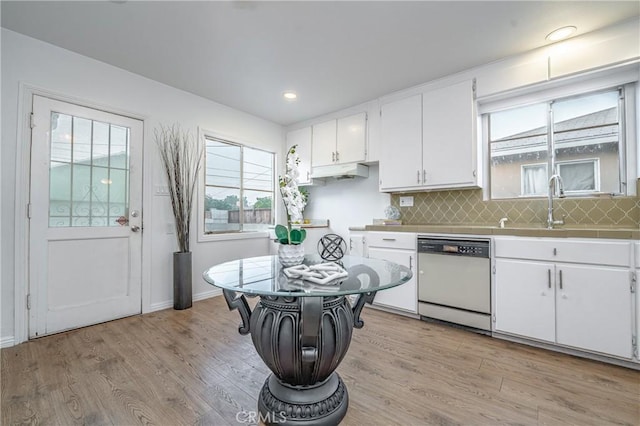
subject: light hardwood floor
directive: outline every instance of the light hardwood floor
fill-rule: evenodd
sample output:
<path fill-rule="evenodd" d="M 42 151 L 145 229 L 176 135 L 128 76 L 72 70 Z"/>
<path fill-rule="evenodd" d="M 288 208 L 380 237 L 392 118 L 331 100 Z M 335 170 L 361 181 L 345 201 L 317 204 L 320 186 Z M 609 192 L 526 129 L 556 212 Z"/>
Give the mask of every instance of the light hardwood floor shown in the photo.
<path fill-rule="evenodd" d="M 120 320 L 43 338 L 1 351 L 1 425 L 24 424 L 71 425 L 75 424 L 238 425 L 237 412 L 256 410 L 256 396 L 269 372 L 255 352 L 250 337 L 237 334 L 238 312 L 229 312 L 223 299 L 218 297 L 195 303 L 192 309 L 184 311 L 167 310 Z M 365 328 L 355 331 L 352 344 L 338 371 L 346 384 L 350 395 L 350 407 L 342 425 L 412 425 L 573 424 L 577 425 L 640 424 L 640 372 L 491 338 L 452 328 L 402 317 L 367 308 L 363 314 Z"/>

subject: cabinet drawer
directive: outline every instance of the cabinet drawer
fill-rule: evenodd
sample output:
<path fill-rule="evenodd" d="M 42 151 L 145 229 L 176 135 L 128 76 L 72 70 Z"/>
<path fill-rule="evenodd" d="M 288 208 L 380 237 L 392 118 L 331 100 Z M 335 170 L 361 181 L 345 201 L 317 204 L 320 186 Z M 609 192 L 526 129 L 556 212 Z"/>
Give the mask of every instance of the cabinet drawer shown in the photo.
<path fill-rule="evenodd" d="M 495 257 L 537 260 L 560 262 L 584 263 L 601 265 L 622 266 L 630 266 L 631 260 L 631 242 L 592 240 L 571 240 L 548 238 L 495 238 Z"/>
<path fill-rule="evenodd" d="M 368 247 L 381 247 L 401 249 L 416 250 L 416 234 L 412 233 L 384 232 L 367 232 L 366 237 L 366 243 Z"/>

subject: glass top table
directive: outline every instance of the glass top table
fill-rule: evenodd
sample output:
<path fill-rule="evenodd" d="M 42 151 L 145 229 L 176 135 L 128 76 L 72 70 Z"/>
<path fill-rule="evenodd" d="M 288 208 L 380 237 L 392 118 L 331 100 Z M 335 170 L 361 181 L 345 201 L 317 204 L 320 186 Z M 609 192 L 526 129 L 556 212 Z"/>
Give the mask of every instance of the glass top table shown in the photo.
<path fill-rule="evenodd" d="M 272 373 L 266 380 L 258 396 L 258 410 L 261 422 L 267 425 L 324 426 L 337 425 L 346 415 L 349 400 L 346 385 L 335 371 L 348 350 L 354 328 L 362 328 L 364 323 L 359 317 L 365 303 L 372 303 L 377 292 L 401 285 L 412 279 L 411 268 L 384 260 L 347 256 L 336 262 L 347 274 L 321 284 L 298 278 L 289 278 L 276 255 L 234 260 L 214 266 L 202 273 L 206 282 L 221 288 L 230 310 L 238 309 L 242 322 L 237 330 L 243 335 L 250 334 L 257 352 Z M 306 255 L 302 265 L 318 268 L 318 264 L 327 263 L 317 255 Z M 259 296 L 252 309 L 244 296 Z M 348 295 L 358 295 L 357 300 L 351 301 Z"/>
<path fill-rule="evenodd" d="M 204 272 L 203 277 L 206 282 L 220 288 L 249 295 L 262 296 L 286 296 L 290 297 L 331 296 L 340 296 L 354 294 L 375 292 L 397 286 L 410 280 L 412 276 L 411 270 L 404 266 L 384 260 L 366 258 L 354 256 L 345 256 L 337 262 L 348 273 L 347 277 L 325 284 L 318 284 L 297 278 L 288 278 L 284 272 L 284 268 L 280 263 L 277 256 L 262 256 L 231 261 L 214 266 Z M 303 264 L 310 266 L 326 262 L 317 255 L 306 255 Z"/>

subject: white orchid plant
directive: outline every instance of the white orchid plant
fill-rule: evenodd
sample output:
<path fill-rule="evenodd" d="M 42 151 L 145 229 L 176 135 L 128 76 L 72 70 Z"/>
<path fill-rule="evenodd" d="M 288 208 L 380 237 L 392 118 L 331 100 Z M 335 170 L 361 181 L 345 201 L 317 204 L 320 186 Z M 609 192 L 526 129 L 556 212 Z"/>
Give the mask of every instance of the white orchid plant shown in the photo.
<path fill-rule="evenodd" d="M 302 229 L 293 228 L 293 224 L 298 223 L 302 223 L 304 209 L 307 203 L 307 196 L 301 192 L 298 186 L 298 179 L 299 175 L 298 166 L 300 160 L 296 151 L 297 145 L 293 145 L 287 152 L 285 170 L 285 175 L 279 177 L 279 184 L 280 192 L 285 208 L 287 216 L 287 226 L 280 225 L 276 225 L 275 231 L 278 239 L 281 244 L 301 244 L 304 240 L 306 236 L 306 230 Z"/>

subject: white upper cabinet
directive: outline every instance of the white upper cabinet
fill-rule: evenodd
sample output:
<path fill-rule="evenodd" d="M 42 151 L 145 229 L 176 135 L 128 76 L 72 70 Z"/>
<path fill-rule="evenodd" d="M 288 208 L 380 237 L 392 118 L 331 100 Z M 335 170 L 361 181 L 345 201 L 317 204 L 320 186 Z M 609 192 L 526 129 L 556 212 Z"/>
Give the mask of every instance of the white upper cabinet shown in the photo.
<path fill-rule="evenodd" d="M 381 110 L 381 130 L 380 191 L 389 191 L 441 189 L 477 186 L 477 160 L 476 115 L 473 80 L 466 80 L 459 83 L 431 90 L 397 101 L 384 104 Z"/>
<path fill-rule="evenodd" d="M 331 120 L 329 121 L 313 125 L 312 146 L 312 166 L 315 167 L 334 164 L 335 160 L 335 156 L 337 136 L 337 124 L 336 120 Z"/>
<path fill-rule="evenodd" d="M 357 114 L 342 118 L 337 120 L 337 130 L 336 163 L 348 163 L 366 161 L 366 138 L 367 116 L 366 112 Z"/>
<path fill-rule="evenodd" d="M 312 144 L 312 166 L 315 167 L 337 164 L 341 164 L 366 161 L 366 137 L 367 115 L 365 112 L 350 116 L 313 125 Z"/>
<path fill-rule="evenodd" d="M 293 145 L 297 145 L 296 151 L 298 154 L 300 160 L 298 168 L 299 172 L 299 184 L 311 184 L 311 140 L 312 132 L 311 127 L 305 127 L 287 133 L 286 139 L 287 143 L 287 152 Z"/>
<path fill-rule="evenodd" d="M 476 123 L 473 80 L 468 80 L 463 82 L 423 93 L 423 186 L 430 187 L 442 187 L 471 186 L 475 185 L 477 172 Z"/>
<path fill-rule="evenodd" d="M 422 165 L 422 95 L 418 94 L 401 100 L 381 105 L 381 139 L 379 164 L 380 190 L 392 190 L 396 188 L 417 188 L 421 185 Z"/>

